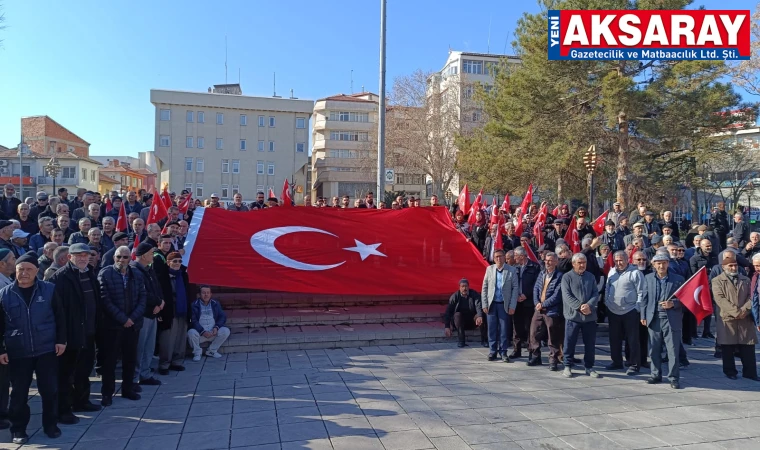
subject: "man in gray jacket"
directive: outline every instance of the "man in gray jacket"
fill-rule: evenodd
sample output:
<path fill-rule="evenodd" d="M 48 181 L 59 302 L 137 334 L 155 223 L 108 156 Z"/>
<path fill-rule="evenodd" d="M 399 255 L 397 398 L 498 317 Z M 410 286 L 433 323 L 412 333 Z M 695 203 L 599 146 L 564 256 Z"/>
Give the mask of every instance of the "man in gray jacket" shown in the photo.
<path fill-rule="evenodd" d="M 505 253 L 502 249 L 498 249 L 493 252 L 494 264 L 487 268 L 482 286 L 482 295 L 483 311 L 487 316 L 488 337 L 490 349 L 488 360 L 493 361 L 497 359 L 497 352 L 504 362 L 509 362 L 508 349 L 508 339 L 512 336 L 511 321 L 508 316 L 514 314 L 519 293 L 518 277 L 515 269 L 505 264 Z"/>
<path fill-rule="evenodd" d="M 579 334 L 582 334 L 584 346 L 584 359 L 585 373 L 594 378 L 602 377 L 593 369 L 595 358 L 595 347 L 597 323 L 597 307 L 599 299 L 599 293 L 594 275 L 586 271 L 587 260 L 585 254 L 577 253 L 572 256 L 573 270 L 563 275 L 562 282 L 563 313 L 566 320 L 566 325 L 564 347 L 564 367 L 563 375 L 568 378 L 572 377 L 571 367 Z"/>
<path fill-rule="evenodd" d="M 630 346 L 630 365 L 626 375 L 634 375 L 639 372 L 641 361 L 640 348 L 637 344 L 639 337 L 640 305 L 642 304 L 644 295 L 644 274 L 635 267 L 629 265 L 628 257 L 624 251 L 617 251 L 613 257 L 615 268 L 610 271 L 606 286 L 606 304 L 608 312 L 609 326 L 609 338 L 612 363 L 605 368 L 609 370 L 618 370 L 623 369 L 622 352 L 622 343 L 624 336 L 627 343 L 634 343 Z"/>

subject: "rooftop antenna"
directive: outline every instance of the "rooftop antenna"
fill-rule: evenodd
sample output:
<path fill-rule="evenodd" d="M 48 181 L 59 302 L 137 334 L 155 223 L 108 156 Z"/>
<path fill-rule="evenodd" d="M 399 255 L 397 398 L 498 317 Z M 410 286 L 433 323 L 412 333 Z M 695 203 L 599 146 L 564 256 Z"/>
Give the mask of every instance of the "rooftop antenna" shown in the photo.
<path fill-rule="evenodd" d="M 490 16 L 489 19 L 488 42 L 487 40 L 487 53 L 490 53 L 490 42 L 491 32 L 492 16 Z"/>
<path fill-rule="evenodd" d="M 281 98 L 276 95 L 276 72 L 274 72 L 273 75 L 273 97 L 277 98 Z"/>
<path fill-rule="evenodd" d="M 239 66 L 239 77 L 238 84 L 240 84 L 241 80 L 241 70 Z"/>
<path fill-rule="evenodd" d="M 351 74 L 350 82 L 350 86 L 351 94 L 353 94 L 354 93 L 353 88 L 353 70 L 352 68 L 350 72 Z"/>
<path fill-rule="evenodd" d="M 225 34 L 225 83 L 226 85 L 228 81 L 227 80 L 227 37 Z"/>

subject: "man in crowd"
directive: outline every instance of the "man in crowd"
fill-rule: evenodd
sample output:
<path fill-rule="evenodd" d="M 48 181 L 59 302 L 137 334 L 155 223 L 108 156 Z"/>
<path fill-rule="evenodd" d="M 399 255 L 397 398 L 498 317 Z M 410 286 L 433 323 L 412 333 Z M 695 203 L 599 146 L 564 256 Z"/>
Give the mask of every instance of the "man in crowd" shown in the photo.
<path fill-rule="evenodd" d="M 31 237 L 29 243 L 30 250 L 39 254 L 43 246 L 47 243 L 51 242 L 52 238 L 51 234 L 54 227 L 54 220 L 48 217 L 40 217 L 38 220 L 38 226 L 39 232 Z"/>
<path fill-rule="evenodd" d="M 643 221 L 644 217 L 647 210 L 646 204 L 643 202 L 638 202 L 637 209 L 631 212 L 628 217 L 630 218 L 630 224 L 634 224 L 638 222 Z"/>
<path fill-rule="evenodd" d="M 651 375 L 646 383 L 653 384 L 660 383 L 662 379 L 661 370 L 663 349 L 667 352 L 669 364 L 668 378 L 673 389 L 680 389 L 678 356 L 681 343 L 682 323 L 682 305 L 673 295 L 684 282 L 682 277 L 668 272 L 669 258 L 665 253 L 658 253 L 653 259 L 654 272 L 645 276 L 645 294 L 640 310 L 640 316 L 641 324 L 648 327 L 651 363 Z"/>
<path fill-rule="evenodd" d="M 582 334 L 584 346 L 584 364 L 586 375 L 596 379 L 601 377 L 593 368 L 595 357 L 595 349 L 597 322 L 597 307 L 599 296 L 596 279 L 590 272 L 586 271 L 587 257 L 581 253 L 577 253 L 572 256 L 573 270 L 563 275 L 561 285 L 563 304 L 563 311 L 566 321 L 564 347 L 564 367 L 563 375 L 568 378 L 572 377 L 572 367 L 578 336 Z"/>
<path fill-rule="evenodd" d="M 739 247 L 742 248 L 746 246 L 750 239 L 750 228 L 749 223 L 744 221 L 744 215 L 740 212 L 736 212 L 734 215 L 734 226 L 732 231 L 732 235 L 736 241 Z"/>
<path fill-rule="evenodd" d="M 195 300 L 191 306 L 191 319 L 190 328 L 187 333 L 187 338 L 193 352 L 193 361 L 200 361 L 201 357 L 201 351 L 200 344 L 207 342 L 211 343 L 205 354 L 210 357 L 217 358 L 223 357 L 218 351 L 222 344 L 226 341 L 230 334 L 229 328 L 225 327 L 226 321 L 226 316 L 220 304 L 211 298 L 212 294 L 210 286 L 205 285 L 200 287 L 200 298 Z"/>
<path fill-rule="evenodd" d="M 140 218 L 135 218 L 132 223 L 132 232 L 128 233 L 129 237 L 129 244 L 131 245 L 135 242 L 135 238 L 139 236 L 139 242 L 141 243 L 146 241 L 149 236 L 149 232 L 145 230 L 145 225 L 144 221 Z M 159 225 L 154 223 L 149 225 L 148 228 L 154 225 L 154 228 L 158 228 L 160 233 L 160 229 Z"/>
<path fill-rule="evenodd" d="M 264 192 L 260 191 L 257 194 L 256 201 L 252 202 L 249 209 L 254 210 L 263 209 L 268 207 L 265 202 L 265 196 Z"/>
<path fill-rule="evenodd" d="M 606 286 L 606 293 L 605 302 L 608 312 L 610 349 L 612 364 L 607 366 L 607 370 L 620 370 L 624 368 L 622 358 L 622 345 L 623 339 L 635 345 L 630 345 L 630 365 L 627 371 L 627 375 L 634 375 L 639 372 L 641 361 L 640 348 L 637 344 L 639 339 L 640 306 L 643 302 L 644 290 L 644 274 L 633 266 L 629 266 L 628 258 L 624 251 L 614 252 L 613 259 L 615 265 L 614 270 L 610 271 Z"/>
<path fill-rule="evenodd" d="M 58 189 L 57 194 L 58 192 L 58 197 L 60 201 L 59 205 L 65 205 L 67 208 L 67 212 L 71 207 L 71 202 L 69 199 L 69 195 L 67 189 L 64 187 Z"/>
<path fill-rule="evenodd" d="M 487 316 L 487 323 L 490 351 L 488 357 L 488 361 L 495 361 L 499 353 L 503 362 L 510 362 L 508 354 L 508 340 L 512 333 L 510 316 L 514 314 L 520 290 L 518 277 L 515 269 L 505 264 L 505 252 L 501 249 L 495 249 L 493 257 L 495 263 L 487 268 L 482 286 L 482 292 L 483 311 Z"/>
<path fill-rule="evenodd" d="M 138 271 L 129 266 L 131 255 L 128 246 L 117 247 L 114 258 L 114 265 L 103 268 L 98 276 L 101 296 L 101 302 L 104 312 L 101 319 L 103 351 L 102 384 L 102 396 L 101 405 L 105 407 L 112 405 L 112 398 L 115 391 L 115 373 L 117 358 L 121 353 L 122 363 L 122 380 L 121 396 L 131 400 L 137 400 L 141 398 L 133 382 L 139 333 L 146 305 L 146 296 L 145 281 Z"/>
<path fill-rule="evenodd" d="M 128 235 L 122 232 L 118 232 L 113 235 L 113 241 L 114 247 L 104 253 L 99 264 L 101 268 L 114 264 L 114 257 L 116 249 L 122 246 L 128 246 Z"/>
<path fill-rule="evenodd" d="M 101 242 L 103 247 L 103 251 L 105 252 L 114 248 L 114 244 L 113 239 L 115 232 L 115 219 L 112 217 L 104 217 L 102 221 L 103 230 L 102 231 L 102 237 Z"/>
<path fill-rule="evenodd" d="M 93 228 L 102 226 L 101 225 L 100 206 L 96 203 L 92 203 L 88 208 L 88 213 L 87 218 L 89 218 Z"/>
<path fill-rule="evenodd" d="M 17 213 L 18 207 L 22 202 L 20 199 L 15 197 L 15 188 L 13 184 L 6 184 L 4 187 L 4 193 L 2 197 L 0 197 L 0 211 L 2 214 L 2 219 L 8 220 L 13 218 Z"/>
<path fill-rule="evenodd" d="M 58 357 L 65 353 L 67 337 L 65 312 L 62 305 L 54 299 L 54 285 L 36 279 L 38 267 L 37 254 L 29 253 L 16 260 L 16 278 L 13 284 L 0 289 L 0 357 L 0 364 L 8 365 L 10 383 L 13 387 L 10 398 L 9 416 L 11 427 L 12 443 L 24 445 L 29 439 L 26 430 L 30 420 L 29 389 L 36 374 L 37 389 L 42 399 L 42 425 L 44 433 L 51 439 L 60 438 L 61 432 L 57 426 L 58 380 Z"/>
<path fill-rule="evenodd" d="M 6 220 L 0 220 L 0 248 L 5 248 L 11 251 L 15 255 L 13 256 L 17 258 L 21 256 L 19 252 L 17 247 L 13 244 L 11 240 L 13 236 L 14 226 L 13 222 Z"/>
<path fill-rule="evenodd" d="M 69 202 L 71 211 L 73 211 L 84 206 L 84 197 L 88 191 L 83 188 L 78 188 L 77 191 L 76 197 Z"/>
<path fill-rule="evenodd" d="M 616 225 L 613 220 L 608 219 L 605 223 L 605 232 L 600 237 L 600 242 L 608 245 L 613 253 L 620 251 L 625 250 L 624 234 L 618 230 Z"/>
<path fill-rule="evenodd" d="M 126 196 L 127 200 L 124 204 L 125 212 L 127 214 L 134 212 L 140 214 L 144 206 L 137 201 L 137 194 L 133 191 L 129 191 Z"/>
<path fill-rule="evenodd" d="M 78 226 L 79 231 L 72 233 L 68 241 L 69 245 L 80 243 L 84 243 L 85 244 L 89 242 L 88 233 L 92 226 L 89 218 L 84 217 L 79 219 Z"/>
<path fill-rule="evenodd" d="M 104 253 L 102 243 L 102 232 L 99 228 L 93 227 L 87 232 L 88 238 L 88 245 L 93 248 L 97 249 L 98 253 Z"/>
<path fill-rule="evenodd" d="M 37 203 L 31 207 L 29 215 L 31 220 L 34 222 L 36 222 L 40 214 L 46 210 L 48 206 L 48 195 L 45 191 L 41 191 L 36 194 Z"/>
<path fill-rule="evenodd" d="M 535 309 L 534 298 L 533 292 L 536 281 L 541 270 L 539 265 L 528 259 L 526 251 L 523 247 L 518 247 L 514 249 L 514 255 L 519 287 L 519 292 L 514 314 L 512 315 L 514 340 L 513 341 L 513 351 L 509 359 L 522 358 L 521 352 L 523 345 L 528 346 L 531 324 Z"/>
<path fill-rule="evenodd" d="M 612 221 L 616 229 L 619 225 L 619 222 L 621 217 L 626 215 L 623 210 L 620 202 L 614 202 L 613 205 L 613 210 L 608 213 L 607 220 Z"/>
<path fill-rule="evenodd" d="M 547 252 L 544 256 L 544 267 L 534 284 L 533 293 L 534 314 L 531 322 L 530 333 L 528 366 L 542 365 L 541 354 L 541 343 L 538 335 L 541 327 L 545 327 L 548 338 L 550 371 L 557 371 L 564 335 L 564 320 L 562 314 L 561 280 L 563 275 L 557 268 L 558 258 L 554 252 Z"/>
<path fill-rule="evenodd" d="M 725 208 L 725 203 L 721 201 L 717 203 L 717 210 L 714 211 L 710 219 L 710 226 L 713 228 L 719 239 L 720 247 L 715 249 L 717 252 L 725 248 L 727 235 L 730 230 L 728 215 Z"/>
<path fill-rule="evenodd" d="M 89 211 L 89 207 L 94 201 L 94 194 L 88 191 L 82 197 L 82 206 L 76 209 L 72 212 L 71 219 L 71 225 L 74 231 L 78 231 L 79 221 L 83 218 L 87 217 Z"/>
<path fill-rule="evenodd" d="M 633 224 L 633 230 L 632 234 L 624 236 L 624 242 L 626 246 L 633 243 L 635 239 L 641 238 L 643 247 L 641 249 L 645 248 L 650 246 L 649 238 L 644 233 L 644 224 L 638 222 Z"/>
<path fill-rule="evenodd" d="M 140 211 L 139 217 L 146 223 L 150 214 L 150 207 L 152 206 L 153 198 L 153 194 L 146 194 L 142 196 L 142 203 L 143 207 Z"/>
<path fill-rule="evenodd" d="M 89 377 L 95 363 L 95 339 L 99 309 L 100 291 L 96 274 L 88 266 L 90 249 L 84 244 L 75 244 L 69 248 L 69 262 L 52 276 L 49 281 L 55 286 L 54 293 L 55 301 L 62 305 L 66 316 L 67 350 L 59 361 L 58 388 L 59 392 L 58 415 L 59 423 L 71 425 L 78 423 L 79 419 L 72 411 L 94 412 L 102 409 L 90 401 L 90 384 Z"/>
<path fill-rule="evenodd" d="M 70 236 L 75 232 L 70 227 L 70 218 L 65 215 L 59 215 L 56 219 L 56 228 L 62 230 L 64 233 L 64 242 L 68 243 Z"/>
<path fill-rule="evenodd" d="M 451 295 L 444 317 L 445 330 L 444 331 L 447 337 L 451 337 L 451 325 L 453 324 L 457 331 L 458 341 L 458 347 L 463 347 L 466 345 L 465 332 L 480 327 L 481 335 L 481 344 L 485 343 L 487 347 L 487 332 L 486 327 L 482 325 L 483 319 L 483 310 L 480 295 L 469 288 L 469 282 L 466 278 L 459 281 L 459 290 Z"/>
<path fill-rule="evenodd" d="M 164 306 L 163 296 L 157 276 L 152 266 L 154 246 L 147 243 L 140 243 L 135 251 L 137 260 L 130 262 L 130 266 L 139 272 L 145 282 L 146 294 L 146 307 L 143 316 L 143 324 L 139 335 L 134 382 L 143 385 L 161 385 L 161 382 L 152 376 L 151 365 L 156 345 L 157 330 L 157 317 Z"/>
<path fill-rule="evenodd" d="M 29 205 L 23 203 L 18 206 L 18 214 L 13 217 L 13 219 L 19 222 L 22 230 L 28 232 L 26 233 L 34 234 L 38 232 L 38 226 L 37 221 L 31 218 L 30 215 L 31 209 Z"/>
<path fill-rule="evenodd" d="M 40 280 L 43 280 L 44 274 L 47 269 L 53 264 L 53 256 L 55 249 L 59 246 L 54 242 L 49 242 L 44 245 L 42 249 L 42 254 L 38 257 L 39 266 L 38 275 L 37 275 Z"/>
<path fill-rule="evenodd" d="M 0 363 L 0 429 L 5 429 L 9 428 L 8 416 L 9 398 L 10 384 L 8 370 L 8 366 Z M 12 278 L 15 274 L 16 259 L 11 251 L 7 249 L 0 249 L 0 288 L 14 284 Z"/>
<path fill-rule="evenodd" d="M 249 211 L 249 210 L 248 206 L 243 203 L 242 196 L 240 193 L 236 193 L 233 197 L 233 204 L 229 205 L 227 209 L 233 211 Z"/>
<path fill-rule="evenodd" d="M 52 277 L 58 270 L 66 265 L 68 261 L 69 250 L 69 246 L 59 246 L 54 250 L 53 255 L 53 262 L 49 268 L 44 272 L 43 279 L 45 281 L 49 281 Z"/>

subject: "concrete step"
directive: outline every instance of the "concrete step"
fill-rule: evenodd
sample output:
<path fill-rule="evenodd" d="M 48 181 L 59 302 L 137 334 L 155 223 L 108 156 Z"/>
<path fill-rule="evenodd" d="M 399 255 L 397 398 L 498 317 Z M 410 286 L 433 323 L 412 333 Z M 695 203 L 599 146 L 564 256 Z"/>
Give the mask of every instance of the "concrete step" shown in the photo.
<path fill-rule="evenodd" d="M 227 312 L 227 323 L 229 328 L 234 331 L 240 329 L 277 326 L 281 327 L 294 326 L 383 323 L 405 323 L 441 321 L 446 305 L 426 304 L 417 305 L 355 306 L 324 308 L 296 308 L 234 309 Z"/>
<path fill-rule="evenodd" d="M 277 293 L 245 292 L 241 291 L 229 292 L 225 290 L 218 292 L 214 290 L 214 299 L 220 302 L 226 311 L 241 309 L 244 310 L 278 308 L 339 308 L 355 306 L 388 306 L 434 304 L 442 305 L 447 303 L 449 296 L 417 296 L 413 295 L 399 296 L 352 296 L 330 295 L 314 295 L 287 293 Z"/>

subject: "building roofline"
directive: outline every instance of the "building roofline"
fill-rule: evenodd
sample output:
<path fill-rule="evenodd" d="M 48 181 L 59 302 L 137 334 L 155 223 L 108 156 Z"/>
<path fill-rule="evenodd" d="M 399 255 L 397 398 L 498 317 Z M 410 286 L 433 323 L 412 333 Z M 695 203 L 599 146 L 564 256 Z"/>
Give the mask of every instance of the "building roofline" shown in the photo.
<path fill-rule="evenodd" d="M 47 115 L 36 115 L 32 116 L 25 116 L 20 119 L 24 120 L 22 119 L 37 118 L 46 118 L 53 122 L 70 133 L 78 139 L 87 145 L 91 145 L 90 143 L 83 139 L 75 133 L 71 131 L 71 130 Z"/>
<path fill-rule="evenodd" d="M 152 92 L 161 92 L 180 93 L 201 95 L 212 96 L 225 97 L 242 98 L 263 99 L 283 101 L 313 101 L 313 100 L 301 98 L 291 98 L 267 96 L 255 96 L 240 94 L 242 95 L 237 95 L 221 93 L 194 91 L 179 90 L 165 89 L 153 89 L 153 88 L 149 90 Z M 226 85 L 220 85 L 223 86 L 228 86 Z"/>
<path fill-rule="evenodd" d="M 453 53 L 455 52 L 465 56 L 491 57 L 492 58 L 505 58 L 509 60 L 514 60 L 521 61 L 521 58 L 513 55 L 499 54 L 482 53 L 474 52 L 469 52 L 452 50 L 451 52 Z"/>

